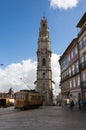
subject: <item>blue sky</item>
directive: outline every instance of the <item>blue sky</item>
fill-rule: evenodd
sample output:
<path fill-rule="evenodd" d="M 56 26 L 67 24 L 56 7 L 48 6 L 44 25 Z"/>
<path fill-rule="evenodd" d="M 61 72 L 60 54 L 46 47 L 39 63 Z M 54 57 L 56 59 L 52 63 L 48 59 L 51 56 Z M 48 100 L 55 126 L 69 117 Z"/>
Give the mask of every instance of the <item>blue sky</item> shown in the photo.
<path fill-rule="evenodd" d="M 52 52 L 58 54 L 62 54 L 66 48 L 73 38 L 75 38 L 78 32 L 77 28 L 76 27 L 77 23 L 84 13 L 86 8 L 86 0 L 79 0 L 79 2 L 76 7 L 66 10 L 57 8 L 55 9 L 51 7 L 50 6 L 50 1 L 48 0 L 35 0 L 34 2 L 31 0 L 0 0 L 0 54 L 0 63 L 7 65 L 11 63 L 14 63 L 19 62 L 23 59 L 32 58 L 32 59 L 36 59 L 36 55 L 38 36 L 41 18 L 45 15 L 45 16 L 48 20 L 48 24 L 50 31 L 50 35 Z"/>
<path fill-rule="evenodd" d="M 86 0 L 33 0 L 0 0 L 0 63 L 4 63 L 4 67 L 0 67 L 1 68 L 1 74 L 3 75 L 2 73 L 6 73 L 7 68 L 12 67 L 13 64 L 17 65 L 26 64 L 26 61 L 29 61 L 30 65 L 37 61 L 36 60 L 37 58 L 36 54 L 38 42 L 38 37 L 40 25 L 40 22 L 43 16 L 47 18 L 50 31 L 50 36 L 52 53 L 56 55 L 53 56 L 58 56 L 62 54 L 65 50 L 72 40 L 72 39 L 76 37 L 79 31 L 80 30 L 76 28 L 76 26 L 78 22 L 85 12 L 86 10 Z M 3 81 L 3 77 L 1 77 L 2 79 Z M 3 86 L 3 84 L 0 85 Z"/>

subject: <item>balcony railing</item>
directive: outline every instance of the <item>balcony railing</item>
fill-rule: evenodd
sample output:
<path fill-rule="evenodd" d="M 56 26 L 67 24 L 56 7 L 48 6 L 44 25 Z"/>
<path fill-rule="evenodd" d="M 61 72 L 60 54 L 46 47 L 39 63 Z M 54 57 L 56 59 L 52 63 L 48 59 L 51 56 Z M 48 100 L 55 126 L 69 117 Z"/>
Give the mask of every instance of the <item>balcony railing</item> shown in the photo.
<path fill-rule="evenodd" d="M 81 87 L 86 87 L 86 81 L 82 81 L 81 83 Z"/>
<path fill-rule="evenodd" d="M 79 69 L 77 69 L 71 72 L 71 73 L 66 75 L 65 77 L 61 78 L 61 82 L 62 82 L 78 74 L 79 73 Z"/>
<path fill-rule="evenodd" d="M 80 70 L 85 69 L 86 69 L 86 61 L 80 64 Z"/>

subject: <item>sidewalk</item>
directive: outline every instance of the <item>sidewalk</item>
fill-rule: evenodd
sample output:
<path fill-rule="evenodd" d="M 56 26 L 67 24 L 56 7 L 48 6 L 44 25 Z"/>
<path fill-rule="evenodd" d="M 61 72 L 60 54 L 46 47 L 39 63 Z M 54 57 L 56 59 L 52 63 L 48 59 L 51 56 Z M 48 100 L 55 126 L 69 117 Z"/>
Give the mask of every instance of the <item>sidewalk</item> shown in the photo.
<path fill-rule="evenodd" d="M 68 105 L 64 105 L 66 106 L 62 106 L 63 111 L 64 110 L 71 111 L 70 108 L 70 106 Z M 73 111 L 77 112 L 81 112 L 86 113 L 86 111 L 83 111 L 79 110 L 79 109 L 76 105 L 73 110 Z"/>

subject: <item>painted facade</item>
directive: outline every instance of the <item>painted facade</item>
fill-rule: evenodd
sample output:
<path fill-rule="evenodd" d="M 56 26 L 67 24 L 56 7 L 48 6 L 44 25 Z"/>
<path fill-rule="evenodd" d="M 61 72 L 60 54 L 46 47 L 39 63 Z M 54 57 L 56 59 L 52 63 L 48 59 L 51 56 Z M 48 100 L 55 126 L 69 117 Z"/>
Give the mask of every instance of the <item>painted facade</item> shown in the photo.
<path fill-rule="evenodd" d="M 78 28 L 80 28 L 80 32 L 78 34 L 78 39 L 79 53 L 80 67 L 80 74 L 81 80 L 80 78 L 81 82 L 80 80 L 81 84 L 81 87 L 82 97 L 86 99 L 86 12 L 80 20 L 78 24 L 77 25 Z"/>
<path fill-rule="evenodd" d="M 62 99 L 65 100 L 69 99 L 73 99 L 75 103 L 78 103 L 79 99 L 84 95 L 86 98 L 86 12 L 82 17 L 77 25 L 77 27 L 79 27 L 81 29 L 79 33 L 78 32 L 78 36 L 74 39 L 72 41 L 67 48 L 63 54 L 60 58 L 59 63 L 60 63 L 61 73 L 61 79 L 60 83 L 61 89 Z"/>

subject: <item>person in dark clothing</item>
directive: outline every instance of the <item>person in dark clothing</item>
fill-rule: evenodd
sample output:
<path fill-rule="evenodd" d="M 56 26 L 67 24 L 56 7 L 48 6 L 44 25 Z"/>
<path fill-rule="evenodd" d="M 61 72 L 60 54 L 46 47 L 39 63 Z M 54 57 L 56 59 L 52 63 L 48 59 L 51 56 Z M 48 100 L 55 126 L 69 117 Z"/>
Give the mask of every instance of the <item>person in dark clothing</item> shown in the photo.
<path fill-rule="evenodd" d="M 81 111 L 84 112 L 86 111 L 86 100 L 84 99 L 83 98 L 80 102 L 81 107 Z"/>
<path fill-rule="evenodd" d="M 84 103 L 85 109 L 85 113 L 86 111 L 86 98 Z"/>
<path fill-rule="evenodd" d="M 78 104 L 79 106 L 79 110 L 81 110 L 81 104 L 80 103 L 81 99 L 79 99 Z"/>
<path fill-rule="evenodd" d="M 70 103 L 70 107 L 71 111 L 74 109 L 74 103 L 73 99 Z"/>

